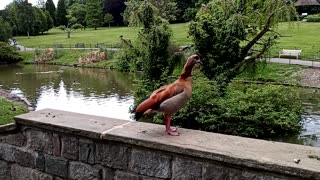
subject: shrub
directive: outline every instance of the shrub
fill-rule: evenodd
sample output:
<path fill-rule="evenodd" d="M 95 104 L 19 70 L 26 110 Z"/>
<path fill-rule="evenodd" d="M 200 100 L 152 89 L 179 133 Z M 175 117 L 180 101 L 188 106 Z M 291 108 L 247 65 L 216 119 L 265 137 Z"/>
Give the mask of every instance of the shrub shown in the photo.
<path fill-rule="evenodd" d="M 23 59 L 19 53 L 17 52 L 16 47 L 9 46 L 7 43 L 1 42 L 0 43 L 0 64 L 10 64 L 17 63 L 23 60 Z"/>
<path fill-rule="evenodd" d="M 272 85 L 260 86 L 255 85 L 243 86 L 245 85 L 238 86 L 234 84 L 229 87 L 225 97 L 219 97 L 219 95 L 216 86 L 204 81 L 195 81 L 193 90 L 193 94 L 188 106 L 185 107 L 173 117 L 175 122 L 183 127 L 228 134 L 251 137 L 264 138 L 289 134 L 298 132 L 301 128 L 300 121 L 300 116 L 302 113 L 302 107 L 297 93 L 293 90 L 285 87 Z"/>
<path fill-rule="evenodd" d="M 106 60 L 107 60 L 107 53 L 104 51 L 100 51 L 101 50 L 97 51 L 93 51 L 84 56 L 80 57 L 78 61 L 80 62 L 78 63 L 87 64 L 100 62 Z"/>
<path fill-rule="evenodd" d="M 320 14 L 315 14 L 317 15 L 309 15 L 305 18 L 307 21 L 308 22 L 320 22 Z"/>
<path fill-rule="evenodd" d="M 35 62 L 38 63 L 45 63 L 53 60 L 58 58 L 58 54 L 57 50 L 52 48 L 49 48 L 44 50 L 38 49 L 36 49 L 35 52 Z"/>

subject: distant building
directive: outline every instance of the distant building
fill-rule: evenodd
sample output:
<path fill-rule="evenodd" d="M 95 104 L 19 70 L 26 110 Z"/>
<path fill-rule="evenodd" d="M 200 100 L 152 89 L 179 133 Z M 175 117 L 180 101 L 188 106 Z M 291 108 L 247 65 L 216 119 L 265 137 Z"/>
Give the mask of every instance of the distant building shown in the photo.
<path fill-rule="evenodd" d="M 313 14 L 319 14 L 320 12 L 320 0 L 298 0 L 295 4 L 296 9 L 300 16 L 303 13 L 308 13 L 308 15 Z"/>

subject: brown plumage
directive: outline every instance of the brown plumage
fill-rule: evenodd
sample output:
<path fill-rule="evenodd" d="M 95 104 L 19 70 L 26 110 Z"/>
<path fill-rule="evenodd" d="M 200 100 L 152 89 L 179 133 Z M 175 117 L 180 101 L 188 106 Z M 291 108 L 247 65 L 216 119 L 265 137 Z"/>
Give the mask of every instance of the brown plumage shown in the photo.
<path fill-rule="evenodd" d="M 185 106 L 190 98 L 192 93 L 192 80 L 191 73 L 194 65 L 200 62 L 200 57 L 197 55 L 193 55 L 188 58 L 183 70 L 179 78 L 173 83 L 162 87 L 154 91 L 150 96 L 150 97 L 137 106 L 135 113 L 135 119 L 137 120 L 145 114 L 153 112 L 157 112 L 164 113 L 166 129 L 166 132 L 170 135 L 179 135 L 175 128 L 170 127 L 171 120 L 171 116 Z"/>

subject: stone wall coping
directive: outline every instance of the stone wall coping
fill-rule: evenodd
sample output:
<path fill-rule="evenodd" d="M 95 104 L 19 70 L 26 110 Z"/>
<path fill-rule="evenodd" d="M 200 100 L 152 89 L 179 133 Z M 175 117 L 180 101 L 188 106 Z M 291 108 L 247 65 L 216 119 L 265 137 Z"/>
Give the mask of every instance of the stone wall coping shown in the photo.
<path fill-rule="evenodd" d="M 163 125 L 116 119 L 75 113 L 49 109 L 44 109 L 17 116 L 15 118 L 15 122 L 19 124 L 81 136 L 95 139 L 117 141 L 132 145 L 166 151 L 189 156 L 211 160 L 230 165 L 263 170 L 306 178 L 320 179 L 320 161 L 307 157 L 310 155 L 320 155 L 320 148 L 307 146 L 284 143 L 220 134 L 179 128 L 180 136 L 170 136 L 165 133 Z M 295 163 L 293 159 L 300 159 L 300 163 Z"/>

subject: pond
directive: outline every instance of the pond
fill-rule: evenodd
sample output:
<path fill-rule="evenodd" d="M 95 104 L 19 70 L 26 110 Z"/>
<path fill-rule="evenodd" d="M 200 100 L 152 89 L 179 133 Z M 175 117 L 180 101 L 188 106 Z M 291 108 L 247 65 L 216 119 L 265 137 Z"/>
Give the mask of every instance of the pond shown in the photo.
<path fill-rule="evenodd" d="M 39 110 L 49 108 L 80 113 L 122 119 L 130 120 L 129 108 L 133 105 L 134 101 L 133 92 L 134 74 L 120 72 L 102 69 L 86 68 L 79 68 L 48 65 L 26 65 L 22 66 L 16 65 L 12 66 L 0 66 L 0 87 L 20 96 L 25 96 L 33 105 L 35 110 Z M 316 146 L 320 147 L 320 115 L 302 115 L 303 128 L 299 134 L 292 136 L 273 139 L 279 141 Z"/>
<path fill-rule="evenodd" d="M 130 120 L 130 116 L 129 109 L 134 101 L 132 89 L 134 76 L 131 74 L 114 71 L 110 71 L 102 69 L 65 67 L 48 65 L 27 65 L 23 66 L 0 66 L 0 84 L 1 88 L 12 91 L 11 92 L 20 96 L 25 96 L 33 105 L 35 110 L 39 110 L 49 108 L 80 113 Z"/>

